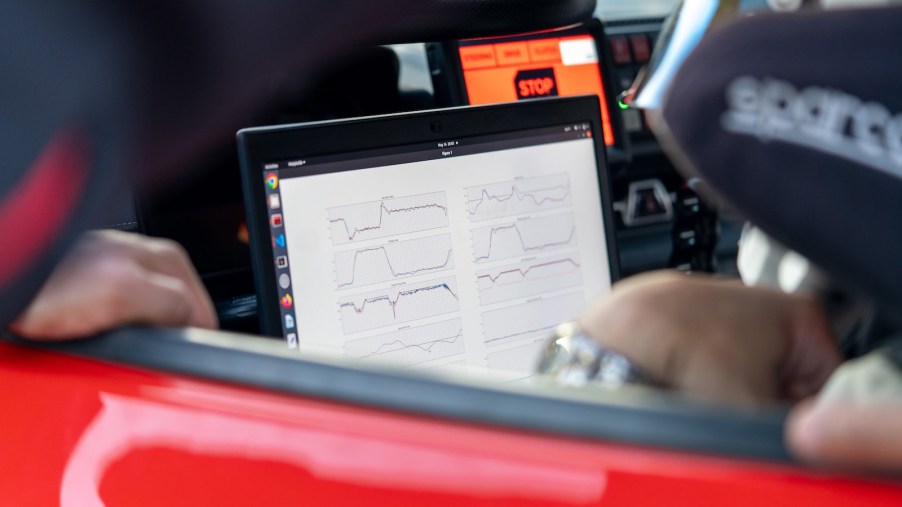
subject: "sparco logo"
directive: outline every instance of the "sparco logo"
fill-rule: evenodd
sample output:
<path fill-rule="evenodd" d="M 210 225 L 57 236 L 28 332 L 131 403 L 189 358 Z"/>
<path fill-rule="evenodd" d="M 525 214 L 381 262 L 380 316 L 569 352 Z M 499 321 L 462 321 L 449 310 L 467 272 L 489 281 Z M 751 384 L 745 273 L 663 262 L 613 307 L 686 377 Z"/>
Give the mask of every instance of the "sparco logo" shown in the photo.
<path fill-rule="evenodd" d="M 840 91 L 817 87 L 808 87 L 800 90 L 790 83 L 770 78 L 739 77 L 727 87 L 726 98 L 728 109 L 721 118 L 725 130 L 735 133 L 756 136 L 765 142 L 774 140 L 803 146 L 857 162 L 902 178 L 902 114 L 893 114 L 884 105 L 874 102 L 865 102 L 854 96 Z"/>

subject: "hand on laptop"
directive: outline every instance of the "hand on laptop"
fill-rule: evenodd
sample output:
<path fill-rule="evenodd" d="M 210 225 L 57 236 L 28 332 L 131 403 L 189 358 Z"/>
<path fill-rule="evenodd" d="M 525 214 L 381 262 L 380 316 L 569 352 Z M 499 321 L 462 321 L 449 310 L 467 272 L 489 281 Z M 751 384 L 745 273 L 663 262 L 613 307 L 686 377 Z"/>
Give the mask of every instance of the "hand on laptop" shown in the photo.
<path fill-rule="evenodd" d="M 673 273 L 654 273 L 633 277 L 616 285 L 611 295 L 597 302 L 580 320 L 583 331 L 604 345 L 624 355 L 669 387 L 715 401 L 756 404 L 786 398 L 796 400 L 816 393 L 842 360 L 822 311 L 815 300 L 768 289 L 747 287 L 736 281 L 725 281 L 697 275 L 689 276 Z"/>
<path fill-rule="evenodd" d="M 217 318 L 210 298 L 184 250 L 174 242 L 117 231 L 93 231 L 85 234 L 56 268 L 39 293 L 22 315 L 10 327 L 23 336 L 38 340 L 61 340 L 89 336 L 127 324 L 144 324 L 166 326 L 191 326 L 213 328 L 218 326 Z"/>

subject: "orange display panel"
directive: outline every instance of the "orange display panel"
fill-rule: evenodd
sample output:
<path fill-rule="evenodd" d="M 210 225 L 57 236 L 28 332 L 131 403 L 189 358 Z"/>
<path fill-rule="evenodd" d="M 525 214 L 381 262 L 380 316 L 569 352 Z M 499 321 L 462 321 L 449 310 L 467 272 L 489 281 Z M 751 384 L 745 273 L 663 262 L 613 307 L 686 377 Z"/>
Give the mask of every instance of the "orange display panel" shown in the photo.
<path fill-rule="evenodd" d="M 544 97 L 592 94 L 599 95 L 604 141 L 607 146 L 615 145 L 615 140 L 594 38 L 588 34 L 582 35 L 510 42 L 464 42 L 458 49 L 469 103 L 473 105 L 489 104 Z"/>

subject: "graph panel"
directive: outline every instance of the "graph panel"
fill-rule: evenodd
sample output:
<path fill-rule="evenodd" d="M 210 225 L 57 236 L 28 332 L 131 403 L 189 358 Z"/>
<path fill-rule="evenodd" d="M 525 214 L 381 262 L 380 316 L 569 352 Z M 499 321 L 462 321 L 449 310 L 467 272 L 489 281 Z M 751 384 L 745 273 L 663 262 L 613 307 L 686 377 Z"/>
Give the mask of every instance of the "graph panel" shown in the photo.
<path fill-rule="evenodd" d="M 570 212 L 500 224 L 474 229 L 472 233 L 475 263 L 482 263 L 535 254 L 576 245 L 577 241 L 574 217 Z"/>
<path fill-rule="evenodd" d="M 529 339 L 548 336 L 552 329 L 559 324 L 577 315 L 585 306 L 585 300 L 581 291 L 551 298 L 535 300 L 527 303 L 504 308 L 483 313 L 483 328 L 486 345 L 502 344 L 523 339 Z"/>
<path fill-rule="evenodd" d="M 534 372 L 546 340 L 543 338 L 530 343 L 512 348 L 491 353 L 487 355 L 487 363 L 490 370 L 498 370 L 521 373 L 516 378 L 526 378 L 531 376 Z"/>
<path fill-rule="evenodd" d="M 462 334 L 462 325 L 459 318 L 446 321 L 392 332 L 348 342 L 346 348 L 349 356 L 362 359 L 385 360 L 406 365 L 413 365 L 436 359 L 446 358 L 464 353 L 464 342 Z"/>
<path fill-rule="evenodd" d="M 332 208 L 328 210 L 329 221 L 333 245 L 337 245 L 445 227 L 449 225 L 445 191 L 403 197 L 393 198 Z"/>
<path fill-rule="evenodd" d="M 466 190 L 468 211 L 471 221 L 478 221 L 570 206 L 572 202 L 569 175 L 565 173 L 529 178 L 521 178 L 493 184 L 469 187 Z"/>
<path fill-rule="evenodd" d="M 454 268 L 451 235 L 443 235 L 400 242 L 393 242 L 375 247 L 337 252 L 334 257 L 337 288 L 342 289 L 358 287 L 386 281 L 402 279 L 431 272 Z"/>
<path fill-rule="evenodd" d="M 512 265 L 502 266 L 477 272 L 477 284 L 481 305 L 488 305 L 514 299 L 549 293 L 561 289 L 580 286 L 583 282 L 579 257 L 574 253 L 570 255 L 564 255 L 533 260 Z"/>
<path fill-rule="evenodd" d="M 409 284 L 404 284 L 362 294 L 344 297 L 339 300 L 339 306 L 344 332 L 349 334 L 422 319 L 458 311 L 459 305 L 456 281 L 453 277 Z"/>

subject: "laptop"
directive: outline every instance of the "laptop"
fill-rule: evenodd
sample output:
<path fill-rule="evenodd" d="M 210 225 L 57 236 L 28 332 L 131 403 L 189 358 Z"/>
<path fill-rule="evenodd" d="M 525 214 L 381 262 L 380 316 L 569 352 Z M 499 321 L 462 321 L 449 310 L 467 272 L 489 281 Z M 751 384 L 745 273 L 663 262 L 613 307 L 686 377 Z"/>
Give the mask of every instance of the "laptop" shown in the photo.
<path fill-rule="evenodd" d="M 364 361 L 385 361 L 403 366 L 426 368 L 448 366 L 482 370 L 505 379 L 525 378 L 532 372 L 541 346 L 558 323 L 577 317 L 593 299 L 608 292 L 619 275 L 600 109 L 597 97 L 583 96 L 293 125 L 244 129 L 237 133 L 262 333 L 285 338 L 289 347 Z"/>

